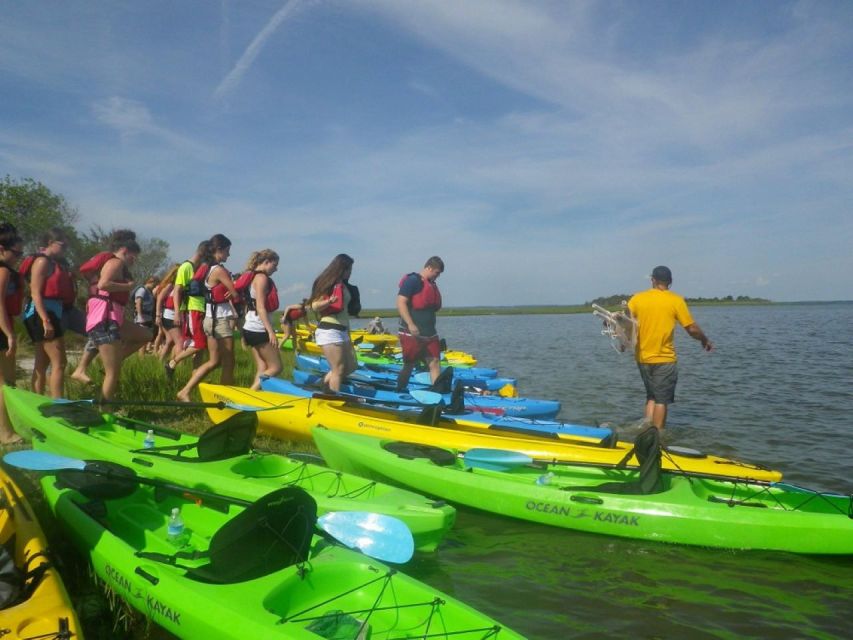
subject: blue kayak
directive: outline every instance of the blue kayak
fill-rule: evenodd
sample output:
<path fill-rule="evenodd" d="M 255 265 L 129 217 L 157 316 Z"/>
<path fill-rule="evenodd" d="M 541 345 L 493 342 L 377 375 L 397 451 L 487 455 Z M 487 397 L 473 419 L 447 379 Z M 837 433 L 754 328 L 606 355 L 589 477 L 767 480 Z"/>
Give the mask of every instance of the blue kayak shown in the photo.
<path fill-rule="evenodd" d="M 474 424 L 495 431 L 504 431 L 527 434 L 539 437 L 570 437 L 594 440 L 596 444 L 610 444 L 615 438 L 614 433 L 608 428 L 578 425 L 558 420 L 545 420 L 506 416 L 498 416 L 478 412 L 446 413 L 442 404 L 442 417 L 452 422 Z M 279 378 L 262 378 L 261 385 L 263 390 L 292 396 L 311 397 L 317 393 L 317 389 L 310 389 Z M 386 405 L 389 411 L 417 412 L 423 410 L 425 405 L 413 406 L 400 405 L 396 406 Z M 366 401 L 363 397 L 353 397 L 354 401 Z"/>
<path fill-rule="evenodd" d="M 524 418 L 548 419 L 555 418 L 561 409 L 560 401 L 528 398 L 508 398 L 497 395 L 485 395 L 467 392 L 463 394 L 464 407 L 467 411 Z M 342 383 L 340 393 L 383 403 L 406 406 L 422 406 L 411 394 L 388 389 L 378 388 L 368 383 L 357 382 Z M 295 369 L 293 373 L 293 381 L 297 386 L 310 387 L 322 384 L 322 375 Z M 270 386 L 262 385 L 265 390 L 276 391 L 277 378 L 268 380 Z M 450 405 L 452 401 L 452 393 L 442 393 L 445 404 Z"/>
<path fill-rule="evenodd" d="M 476 375 L 476 368 L 466 368 L 464 369 L 454 370 L 453 381 L 461 381 L 464 385 L 491 391 L 498 391 L 508 386 L 515 388 L 518 379 L 501 377 L 483 377 Z M 372 366 L 359 365 L 355 373 L 350 376 L 352 380 L 359 379 L 368 382 L 372 381 L 388 384 L 396 384 L 398 372 L 388 369 L 377 368 Z M 311 356 L 303 354 L 297 354 L 295 360 L 296 367 L 304 371 L 326 373 L 329 369 L 328 363 L 323 356 Z M 423 372 L 412 375 L 411 383 L 420 384 L 425 388 L 429 385 L 429 373 Z"/>

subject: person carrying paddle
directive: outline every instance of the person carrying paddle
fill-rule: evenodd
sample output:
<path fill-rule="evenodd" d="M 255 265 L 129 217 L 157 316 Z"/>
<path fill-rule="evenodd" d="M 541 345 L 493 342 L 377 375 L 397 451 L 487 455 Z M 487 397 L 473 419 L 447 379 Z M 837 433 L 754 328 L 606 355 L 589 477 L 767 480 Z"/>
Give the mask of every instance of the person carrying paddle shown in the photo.
<path fill-rule="evenodd" d="M 675 391 L 678 375 L 677 360 L 674 345 L 674 331 L 676 323 L 680 324 L 691 337 L 701 342 L 703 349 L 711 352 L 713 345 L 692 317 L 683 297 L 669 290 L 672 282 L 672 272 L 667 266 L 656 266 L 651 273 L 651 289 L 634 294 L 628 302 L 628 308 L 638 324 L 638 334 L 635 355 L 646 392 L 644 420 L 663 430 L 666 423 L 668 405 L 675 401 Z"/>
<path fill-rule="evenodd" d="M 402 351 L 403 365 L 397 378 L 397 390 L 401 391 L 407 388 L 411 373 L 417 361 L 424 360 L 430 373 L 431 382 L 435 382 L 441 372 L 440 365 L 440 343 L 436 328 L 436 314 L 442 305 L 441 295 L 435 280 L 444 272 L 444 263 L 440 257 L 433 256 L 428 259 L 420 272 L 407 274 L 400 280 L 396 304 L 400 316 L 399 339 Z"/>

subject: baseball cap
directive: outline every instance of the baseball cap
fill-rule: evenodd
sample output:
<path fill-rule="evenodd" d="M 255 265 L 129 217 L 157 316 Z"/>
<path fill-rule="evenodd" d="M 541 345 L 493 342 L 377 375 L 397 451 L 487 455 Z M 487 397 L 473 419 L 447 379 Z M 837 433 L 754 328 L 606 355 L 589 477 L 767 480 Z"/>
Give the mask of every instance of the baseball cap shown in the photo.
<path fill-rule="evenodd" d="M 672 275 L 671 271 L 668 267 L 664 266 L 658 266 L 653 269 L 651 276 L 654 279 L 660 282 L 667 284 L 672 284 Z"/>

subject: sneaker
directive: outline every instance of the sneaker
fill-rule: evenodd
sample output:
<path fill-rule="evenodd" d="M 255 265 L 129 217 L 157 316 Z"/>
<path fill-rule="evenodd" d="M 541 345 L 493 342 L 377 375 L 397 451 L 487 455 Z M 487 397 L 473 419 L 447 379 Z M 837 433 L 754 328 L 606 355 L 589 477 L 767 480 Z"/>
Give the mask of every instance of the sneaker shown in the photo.
<path fill-rule="evenodd" d="M 175 369 L 170 366 L 169 362 L 164 362 L 164 369 L 167 380 L 172 381 L 174 377 Z"/>

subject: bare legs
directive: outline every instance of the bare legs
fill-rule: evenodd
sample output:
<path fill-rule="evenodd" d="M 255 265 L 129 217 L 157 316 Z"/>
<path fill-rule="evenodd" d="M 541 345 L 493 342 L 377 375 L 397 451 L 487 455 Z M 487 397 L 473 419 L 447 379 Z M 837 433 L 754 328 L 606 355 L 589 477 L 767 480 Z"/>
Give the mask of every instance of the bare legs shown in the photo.
<path fill-rule="evenodd" d="M 7 384 L 14 384 L 16 375 L 15 366 L 15 357 L 14 350 L 11 356 L 7 356 L 5 351 L 0 352 L 0 445 L 7 445 L 16 443 L 22 440 L 12 429 L 5 406 L 5 399 L 1 388 Z"/>
<path fill-rule="evenodd" d="M 356 369 L 356 364 L 354 352 L 351 342 L 331 344 L 322 346 L 323 353 L 330 366 L 330 371 L 325 375 L 324 380 L 329 389 L 335 392 L 339 391 L 342 380 Z"/>
<path fill-rule="evenodd" d="M 644 416 L 645 422 L 650 423 L 660 430 L 664 430 L 667 417 L 667 404 L 658 404 L 652 399 L 646 401 Z"/>
<path fill-rule="evenodd" d="M 252 351 L 256 366 L 256 375 L 253 383 L 251 387 L 254 391 L 260 389 L 260 376 L 275 377 L 282 371 L 282 364 L 280 355 L 280 351 L 277 345 L 268 342 L 252 348 Z"/>
<path fill-rule="evenodd" d="M 188 382 L 177 394 L 177 399 L 183 402 L 190 402 L 190 392 L 212 371 L 221 365 L 222 369 L 221 384 L 233 384 L 234 368 L 234 345 L 233 336 L 224 338 L 208 338 L 209 359 L 194 370 Z"/>

